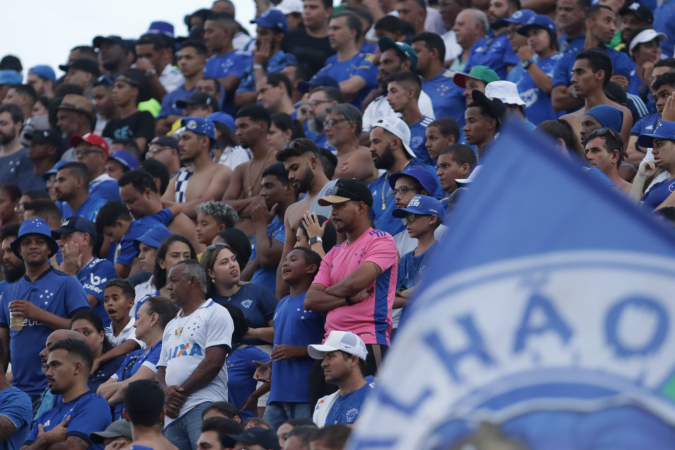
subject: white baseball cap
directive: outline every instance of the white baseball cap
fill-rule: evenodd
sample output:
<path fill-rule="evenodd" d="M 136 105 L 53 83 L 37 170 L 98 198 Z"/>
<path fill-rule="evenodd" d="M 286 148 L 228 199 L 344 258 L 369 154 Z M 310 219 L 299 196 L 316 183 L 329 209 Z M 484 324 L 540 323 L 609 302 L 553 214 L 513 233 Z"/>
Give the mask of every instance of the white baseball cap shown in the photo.
<path fill-rule="evenodd" d="M 468 178 L 464 179 L 455 179 L 455 183 L 456 183 L 458 187 L 462 187 L 466 186 L 470 184 L 474 181 L 476 176 L 481 168 L 481 166 L 476 166 L 471 173 Z"/>
<path fill-rule="evenodd" d="M 402 141 L 404 147 L 407 152 L 412 158 L 416 157 L 415 153 L 410 147 L 411 134 L 408 125 L 401 119 L 395 116 L 388 116 L 379 120 L 372 126 L 382 128 L 393 134 Z"/>
<path fill-rule="evenodd" d="M 279 10 L 285 15 L 296 13 L 302 14 L 303 10 L 303 0 L 282 0 L 280 4 L 277 5 L 275 9 Z"/>
<path fill-rule="evenodd" d="M 311 358 L 318 360 L 323 359 L 325 353 L 337 351 L 342 351 L 356 356 L 365 361 L 368 354 L 366 346 L 362 339 L 352 332 L 340 331 L 331 331 L 328 337 L 323 344 L 313 344 L 308 346 L 308 353 Z"/>
<path fill-rule="evenodd" d="M 646 29 L 634 37 L 631 41 L 629 47 L 629 52 L 630 56 L 633 56 L 632 52 L 637 45 L 650 42 L 655 39 L 657 39 L 661 42 L 666 41 L 667 37 L 665 33 L 655 31 L 654 29 Z"/>
<path fill-rule="evenodd" d="M 485 96 L 489 98 L 497 98 L 507 105 L 518 105 L 522 106 L 526 105 L 519 95 L 517 87 L 515 83 L 508 81 L 494 81 L 486 85 L 485 92 Z"/>

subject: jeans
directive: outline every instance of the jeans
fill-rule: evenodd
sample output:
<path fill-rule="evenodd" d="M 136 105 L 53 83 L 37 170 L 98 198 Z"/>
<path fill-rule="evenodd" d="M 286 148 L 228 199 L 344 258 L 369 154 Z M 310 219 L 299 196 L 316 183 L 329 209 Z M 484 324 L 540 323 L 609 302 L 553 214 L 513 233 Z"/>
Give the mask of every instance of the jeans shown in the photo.
<path fill-rule="evenodd" d="M 276 402 L 276 401 L 268 404 L 265 410 L 263 419 L 272 425 L 274 430 L 275 430 L 282 424 L 288 420 L 299 418 L 307 418 L 311 419 L 313 410 L 310 403 L 282 402 Z"/>
<path fill-rule="evenodd" d="M 197 405 L 184 415 L 170 424 L 164 431 L 165 437 L 175 446 L 180 450 L 196 450 L 198 440 L 201 434 L 202 416 L 202 411 L 212 404 L 212 402 L 205 402 Z"/>

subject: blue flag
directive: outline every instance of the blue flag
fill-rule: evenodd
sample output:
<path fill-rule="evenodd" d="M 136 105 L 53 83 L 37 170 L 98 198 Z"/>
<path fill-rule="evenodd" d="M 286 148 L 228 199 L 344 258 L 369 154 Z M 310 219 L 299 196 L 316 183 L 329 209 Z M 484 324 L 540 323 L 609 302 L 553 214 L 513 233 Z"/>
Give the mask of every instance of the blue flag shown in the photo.
<path fill-rule="evenodd" d="M 675 257 L 675 235 L 555 150 L 553 142 L 527 131 L 516 124 L 508 124 L 488 154 L 485 166 L 460 202 L 411 307 L 409 317 L 385 363 L 373 395 L 365 407 L 348 448 L 355 450 L 376 449 L 413 450 L 462 448 L 460 444 L 488 439 L 531 450 L 632 449 L 675 449 Z"/>

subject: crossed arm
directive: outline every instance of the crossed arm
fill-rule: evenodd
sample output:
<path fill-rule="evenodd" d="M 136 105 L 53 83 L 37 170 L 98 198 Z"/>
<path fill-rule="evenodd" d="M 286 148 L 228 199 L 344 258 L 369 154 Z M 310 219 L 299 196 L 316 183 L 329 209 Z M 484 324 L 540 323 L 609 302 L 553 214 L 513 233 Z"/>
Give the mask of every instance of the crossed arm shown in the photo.
<path fill-rule="evenodd" d="M 347 304 L 346 298 L 350 298 L 353 303 L 361 302 L 370 295 L 369 288 L 382 272 L 380 266 L 375 263 L 367 261 L 354 271 L 337 283 L 329 287 L 316 283 L 312 284 L 306 295 L 303 306 L 307 309 L 325 313 L 332 310 Z"/>

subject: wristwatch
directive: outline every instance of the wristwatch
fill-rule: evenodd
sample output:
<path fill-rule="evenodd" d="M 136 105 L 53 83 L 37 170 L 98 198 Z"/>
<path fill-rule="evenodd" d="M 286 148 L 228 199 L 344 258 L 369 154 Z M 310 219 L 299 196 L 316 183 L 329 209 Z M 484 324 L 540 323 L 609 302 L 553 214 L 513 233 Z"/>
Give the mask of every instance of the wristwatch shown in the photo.
<path fill-rule="evenodd" d="M 147 78 L 151 78 L 157 74 L 156 70 L 154 69 L 150 69 L 145 72 L 145 77 Z"/>
<path fill-rule="evenodd" d="M 310 246 L 311 246 L 318 242 L 323 242 L 321 237 L 313 237 L 309 239 L 309 242 Z"/>
<path fill-rule="evenodd" d="M 523 61 L 522 60 L 521 64 L 524 69 L 527 69 L 533 62 L 532 60 L 528 59 Z"/>
<path fill-rule="evenodd" d="M 262 70 L 265 68 L 260 64 L 254 64 L 253 66 L 253 70 Z"/>

